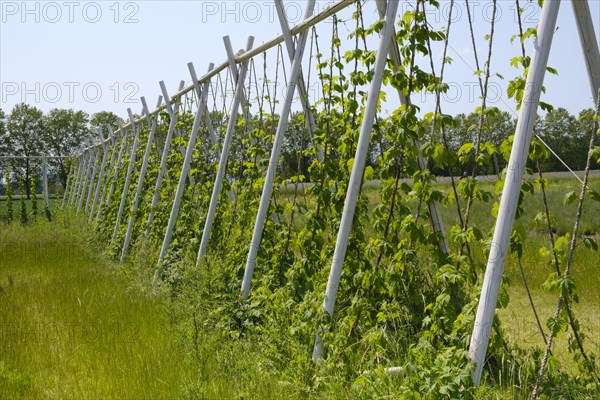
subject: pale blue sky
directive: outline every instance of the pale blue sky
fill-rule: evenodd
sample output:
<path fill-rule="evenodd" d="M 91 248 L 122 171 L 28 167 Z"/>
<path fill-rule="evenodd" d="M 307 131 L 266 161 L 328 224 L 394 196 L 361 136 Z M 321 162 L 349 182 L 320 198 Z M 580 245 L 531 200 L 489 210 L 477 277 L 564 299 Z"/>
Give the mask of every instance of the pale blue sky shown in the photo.
<path fill-rule="evenodd" d="M 139 97 L 144 95 L 153 108 L 160 93 L 158 81 L 164 80 L 170 92 L 174 92 L 180 80 L 190 81 L 186 63 L 193 61 L 200 76 L 204 73 L 209 62 L 220 64 L 226 59 L 222 37 L 229 34 L 236 50 L 244 47 L 249 34 L 256 36 L 255 46 L 281 33 L 272 1 L 65 1 L 0 1 L 0 81 L 2 88 L 0 107 L 8 112 L 17 103 L 24 101 L 47 111 L 53 108 L 76 108 L 91 113 L 107 109 L 125 117 L 128 106 L 138 113 L 141 108 Z M 549 64 L 560 72 L 558 76 L 547 76 L 545 83 L 548 90 L 544 99 L 558 107 L 565 107 L 574 113 L 593 104 L 570 1 L 563 0 Z M 467 63 L 474 67 L 473 57 L 464 2 L 457 1 L 450 38 L 452 63 L 447 70 L 446 80 L 453 86 L 444 103 L 444 113 L 472 112 L 479 103 L 476 79 Z M 509 66 L 510 58 L 521 53 L 517 42 L 511 45 L 510 36 L 518 32 L 513 1 L 499 0 L 492 71 L 500 73 L 505 79 L 493 78 L 490 103 L 507 110 L 515 107 L 505 94 L 506 83 L 518 72 Z M 487 57 L 487 44 L 484 37 L 489 31 L 492 6 L 490 0 L 470 1 L 476 31 L 478 51 L 481 62 Z M 303 0 L 286 0 L 285 4 L 293 25 L 301 21 L 305 4 Z M 535 26 L 540 13 L 537 5 L 521 0 L 524 11 L 525 28 Z M 441 0 L 441 11 L 431 13 L 428 20 L 437 27 L 446 25 L 449 0 Z M 331 22 L 319 28 L 321 52 L 326 53 Z M 598 36 L 600 30 L 600 0 L 589 0 Z M 434 100 L 433 96 L 418 96 L 413 100 L 429 110 Z M 365 7 L 365 24 L 375 20 L 374 4 Z M 441 48 L 436 47 L 434 54 L 437 69 L 441 60 Z M 332 1 L 318 1 L 317 11 L 322 9 Z M 402 2 L 401 9 L 408 10 L 409 2 Z M 525 50 L 530 53 L 532 45 L 528 42 Z M 372 41 L 368 44 L 374 49 L 376 43 Z M 428 69 L 428 63 L 422 63 L 423 69 Z M 347 11 L 341 18 L 350 18 Z"/>

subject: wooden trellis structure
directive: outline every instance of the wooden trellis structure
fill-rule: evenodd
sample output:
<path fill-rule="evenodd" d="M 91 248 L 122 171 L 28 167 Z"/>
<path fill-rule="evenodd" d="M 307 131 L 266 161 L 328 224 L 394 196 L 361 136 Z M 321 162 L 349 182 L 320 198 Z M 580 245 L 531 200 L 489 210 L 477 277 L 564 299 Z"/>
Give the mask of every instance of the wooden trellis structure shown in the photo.
<path fill-rule="evenodd" d="M 243 51 L 235 53 L 228 37 L 223 38 L 227 59 L 219 65 L 210 64 L 206 73 L 199 78 L 191 62 L 188 67 L 193 84 L 186 87 L 181 84 L 175 94 L 170 96 L 164 83 L 160 82 L 162 95 L 152 112 L 143 97 L 141 117 L 136 117 L 129 108 L 129 121 L 110 132 L 108 139 L 99 141 L 83 149 L 73 156 L 75 167 L 69 177 L 64 204 L 87 215 L 91 221 L 104 221 L 103 211 L 114 201 L 119 204 L 112 231 L 112 243 L 120 246 L 120 261 L 126 260 L 136 226 L 141 226 L 140 233 L 147 239 L 155 221 L 155 213 L 166 174 L 177 182 L 158 258 L 157 275 L 163 269 L 188 182 L 192 181 L 191 169 L 199 140 L 210 142 L 217 151 L 211 156 L 218 160 L 209 204 L 206 208 L 197 258 L 197 265 L 206 257 L 214 221 L 218 214 L 219 198 L 227 179 L 228 160 L 239 116 L 248 121 L 250 104 L 248 80 L 253 62 L 283 42 L 290 61 L 284 98 L 279 105 L 279 117 L 267 166 L 263 172 L 264 182 L 245 265 L 241 296 L 248 298 L 264 228 L 272 198 L 278 163 L 295 96 L 299 96 L 309 132 L 313 136 L 317 129 L 307 93 L 308 86 L 303 71 L 304 53 L 310 38 L 310 29 L 331 16 L 354 4 L 355 0 L 341 0 L 314 15 L 315 0 L 307 0 L 304 20 L 290 29 L 281 0 L 275 0 L 276 9 L 283 34 L 254 48 L 254 38 L 249 38 Z M 543 80 L 561 0 L 546 0 L 543 6 L 524 95 L 493 239 L 470 347 L 470 355 L 477 366 L 472 378 L 476 383 L 480 381 L 520 190 Z M 399 0 L 378 0 L 377 5 L 380 17 L 383 21 L 369 88 L 334 252 L 323 306 L 329 315 L 333 315 L 337 293 L 365 168 L 386 63 L 390 62 L 397 67 L 401 64 L 400 53 L 393 39 L 396 35 L 395 25 Z M 572 0 L 593 94 L 597 96 L 600 85 L 600 58 L 587 0 Z M 220 136 L 212 125 L 210 103 L 215 104 L 223 94 L 215 91 L 218 82 L 226 81 L 222 76 L 229 76 L 234 90 L 228 99 L 230 111 Z M 173 138 L 181 135 L 177 127 L 179 110 L 187 106 L 193 115 L 193 126 L 186 139 L 187 145 L 184 149 L 171 145 Z M 432 228 L 438 234 L 440 251 L 448 253 L 448 246 L 437 203 L 431 200 L 427 205 Z M 161 154 L 157 176 L 148 189 L 144 184 L 153 147 Z M 160 114 L 167 115 L 169 122 L 162 143 L 157 140 L 157 119 Z M 136 221 L 138 206 L 147 197 L 151 204 L 149 215 L 145 221 Z M 181 171 L 168 170 L 169 156 L 178 153 L 183 157 Z M 123 168 L 127 165 L 121 198 L 114 197 L 118 173 Z M 317 334 L 313 355 L 316 360 L 323 356 L 322 328 Z M 142 145 L 145 149 L 137 181 L 133 181 L 137 152 Z M 147 129 L 146 143 L 140 142 L 141 129 Z M 407 100 L 399 90 L 398 97 L 401 104 L 406 104 Z M 125 224 L 126 228 L 122 243 L 118 232 Z M 426 161 L 420 156 L 418 163 L 421 168 L 426 169 Z M 323 149 L 318 149 L 318 158 L 325 157 Z M 235 201 L 235 193 L 229 192 L 230 201 Z M 132 197 L 129 186 L 136 188 Z M 128 219 L 124 217 L 129 202 Z"/>

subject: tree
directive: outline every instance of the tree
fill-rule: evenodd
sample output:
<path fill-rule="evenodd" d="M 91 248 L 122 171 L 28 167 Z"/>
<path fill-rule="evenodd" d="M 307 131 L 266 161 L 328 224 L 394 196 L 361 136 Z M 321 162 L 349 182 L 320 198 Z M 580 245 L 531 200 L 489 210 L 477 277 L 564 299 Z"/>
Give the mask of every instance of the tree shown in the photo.
<path fill-rule="evenodd" d="M 581 150 L 577 144 L 583 140 L 584 132 L 579 130 L 577 118 L 573 116 L 564 108 L 558 108 L 547 113 L 545 117 L 540 124 L 540 130 L 539 134 L 552 150 L 557 153 L 570 168 L 575 169 L 582 169 L 581 163 L 577 162 L 578 154 Z M 567 169 L 555 156 L 551 156 L 542 163 L 542 169 L 549 171 L 563 171 Z M 587 150 L 584 150 L 582 154 L 587 155 Z M 582 165 L 585 166 L 585 160 Z"/>
<path fill-rule="evenodd" d="M 306 150 L 312 145 L 311 138 L 308 129 L 305 125 L 305 116 L 301 111 L 290 114 L 290 118 L 283 142 L 280 160 L 282 168 L 283 177 L 287 179 L 299 175 L 303 175 L 306 180 L 310 180 L 309 168 L 311 161 L 310 157 L 306 154 Z"/>
<path fill-rule="evenodd" d="M 114 129 L 117 124 L 118 116 L 111 112 L 107 111 L 103 111 L 93 114 L 89 122 L 91 127 L 95 131 L 100 129 L 104 138 L 108 138 L 109 131 L 108 129 L 109 127 Z"/>
<path fill-rule="evenodd" d="M 579 170 L 585 169 L 589 148 L 590 136 L 594 134 L 595 110 L 591 108 L 583 109 L 579 114 L 577 124 L 577 131 L 575 143 L 573 144 L 576 157 L 574 161 L 575 167 Z M 598 164 L 594 162 L 594 158 L 592 156 L 592 168 L 598 168 Z"/>
<path fill-rule="evenodd" d="M 44 117 L 45 127 L 43 139 L 46 149 L 47 154 L 55 156 L 68 156 L 80 145 L 84 142 L 85 138 L 90 135 L 90 130 L 88 127 L 88 114 L 82 111 L 75 111 L 71 109 L 53 109 Z M 66 159 L 55 159 L 50 162 L 58 168 L 58 175 L 63 187 L 65 187 L 68 174 Z"/>
<path fill-rule="evenodd" d="M 4 111 L 0 107 L 0 155 L 8 155 L 8 149 L 7 145 L 8 140 L 7 136 L 5 115 Z M 0 167 L 3 167 L 0 170 L 0 181 L 4 180 L 5 176 L 5 169 L 7 164 L 4 160 L 0 160 Z M 4 194 L 4 186 L 3 189 L 2 187 Z"/>
<path fill-rule="evenodd" d="M 9 152 L 15 155 L 30 156 L 39 155 L 43 145 L 41 138 L 44 131 L 44 123 L 43 112 L 34 106 L 30 106 L 24 103 L 20 103 L 15 106 L 8 118 L 7 125 L 8 133 L 6 143 Z M 31 159 L 26 159 L 21 163 L 25 176 L 25 189 L 27 194 L 27 198 L 30 198 L 31 190 L 30 186 L 31 164 Z"/>
<path fill-rule="evenodd" d="M 0 107 L 0 154 L 2 155 L 6 155 L 8 149 L 7 147 L 8 137 L 7 139 L 6 120 L 6 116 L 3 110 Z"/>
<path fill-rule="evenodd" d="M 481 143 L 490 142 L 499 150 L 501 143 L 514 133 L 516 121 L 511 117 L 510 113 L 494 108 L 490 108 L 486 111 L 481 138 Z M 480 117 L 479 114 L 471 113 L 467 115 L 463 114 L 459 114 L 454 117 L 452 126 L 446 126 L 446 134 L 449 146 L 455 153 L 463 145 L 469 143 L 476 143 Z M 478 170 L 478 174 L 497 174 L 505 167 L 505 161 L 495 153 L 492 157 L 492 164 L 488 167 Z M 469 165 L 464 165 L 454 171 L 454 173 L 461 173 L 461 171 L 469 170 L 473 167 Z"/>

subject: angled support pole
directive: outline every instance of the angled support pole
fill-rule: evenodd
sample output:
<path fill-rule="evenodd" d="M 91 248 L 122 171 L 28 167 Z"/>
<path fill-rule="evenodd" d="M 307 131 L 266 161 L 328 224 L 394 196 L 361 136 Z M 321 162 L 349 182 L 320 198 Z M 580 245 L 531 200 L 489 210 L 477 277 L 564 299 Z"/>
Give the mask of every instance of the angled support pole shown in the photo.
<path fill-rule="evenodd" d="M 81 189 L 80 187 L 80 192 L 78 200 L 77 213 L 79 214 L 84 206 L 85 195 L 91 178 L 91 174 L 96 158 L 96 153 L 94 148 L 90 148 L 86 151 L 88 154 L 88 160 L 84 174 Z"/>
<path fill-rule="evenodd" d="M 239 72 L 235 57 L 238 55 L 234 53 L 232 45 L 229 36 L 225 36 L 223 39 L 229 64 L 229 67 L 233 78 L 233 82 L 237 85 L 239 81 L 241 68 Z M 239 104 L 240 104 L 245 119 L 249 121 L 249 104 L 244 88 L 242 91 Z M 239 51 L 238 54 L 243 53 L 243 51 Z"/>
<path fill-rule="evenodd" d="M 90 204 L 91 206 L 95 186 L 97 185 L 96 178 L 98 167 L 100 160 L 100 152 L 99 147 L 103 141 L 103 137 L 102 133 L 100 129 L 98 129 L 99 142 L 94 146 L 94 150 L 96 155 L 93 165 L 91 178 L 85 205 L 84 212 L 86 214 L 88 214 L 90 210 Z M 103 147 L 103 160 L 105 152 Z"/>
<path fill-rule="evenodd" d="M 369 89 L 356 152 L 352 169 L 333 257 L 323 306 L 330 317 L 333 317 L 336 299 L 347 249 L 348 240 L 352 227 L 352 223 L 361 187 L 371 134 L 375 118 L 379 96 L 389 48 L 392 41 L 396 16 L 400 0 L 389 0 L 387 6 L 384 26 L 382 30 L 374 66 L 374 75 Z M 319 327 L 316 337 L 313 353 L 313 362 L 322 359 L 324 348 L 322 338 L 324 327 Z"/>
<path fill-rule="evenodd" d="M 597 96 L 600 89 L 600 53 L 588 2 L 587 0 L 571 0 L 572 4 L 584 57 L 586 62 L 586 66 L 590 82 L 590 86 L 595 103 L 598 101 Z"/>
<path fill-rule="evenodd" d="M 244 91 L 244 84 L 248 68 L 248 60 L 241 64 L 238 74 L 237 69 L 237 65 L 231 68 L 233 74 L 237 74 L 237 80 L 235 93 L 226 133 L 222 146 L 217 173 L 211 196 L 210 203 L 205 222 L 196 264 L 197 265 L 203 254 L 206 254 L 219 197 L 222 181 L 225 175 L 228 157 L 237 120 L 239 107 Z M 230 59 L 233 54 L 229 38 L 226 35 L 223 39 Z M 248 51 L 253 47 L 254 37 L 250 36 L 247 42 L 246 51 Z"/>
<path fill-rule="evenodd" d="M 80 175 L 76 183 L 77 183 L 72 201 L 73 201 L 73 207 L 78 208 L 79 206 L 79 200 L 81 196 L 82 187 L 86 176 L 89 162 L 90 155 L 86 149 L 84 149 L 81 154 L 82 162 L 82 166 L 80 170 Z"/>
<path fill-rule="evenodd" d="M 78 178 L 76 182 L 75 190 L 73 194 L 72 203 L 73 207 L 78 207 L 80 197 L 81 197 L 82 186 L 84 183 L 85 178 L 87 174 L 87 169 L 89 165 L 90 152 L 87 150 L 89 150 L 84 143 L 80 152 L 80 158 L 81 164 L 80 173 Z"/>
<path fill-rule="evenodd" d="M 316 122 L 310 106 L 310 102 L 308 97 L 308 93 L 304 79 L 302 70 L 301 68 L 297 80 L 297 87 L 298 93 L 306 118 L 311 139 L 314 143 L 313 139 L 316 132 Z M 276 0 L 275 3 L 276 9 L 285 43 L 291 63 L 294 60 L 296 50 L 286 14 L 284 8 L 282 0 Z M 324 158 L 322 146 L 318 145 L 317 148 L 317 159 L 319 162 L 323 162 Z M 313 14 L 307 16 L 305 12 L 305 20 L 309 18 Z"/>
<path fill-rule="evenodd" d="M 157 273 L 162 269 L 162 265 L 171 241 L 173 232 L 178 215 L 185 188 L 186 178 L 190 171 L 192 157 L 196 144 L 198 133 L 205 109 L 208 95 L 208 86 L 210 81 L 206 80 L 203 84 L 202 91 L 195 117 L 186 152 L 180 175 L 178 185 L 170 215 L 168 224 L 159 255 Z M 188 63 L 188 68 L 194 81 L 198 83 L 198 80 L 192 63 Z M 214 67 L 214 63 L 210 63 L 208 71 L 210 72 Z M 155 273 L 155 279 L 159 276 Z"/>
<path fill-rule="evenodd" d="M 512 148 L 489 255 L 469 349 L 469 357 L 474 361 L 476 366 L 472 374 L 472 378 L 475 384 L 479 386 L 491 331 L 506 258 L 509 246 L 525 168 L 542 87 L 560 4 L 560 0 L 545 0 L 542 9 L 525 86 L 521 108 L 519 114 Z"/>
<path fill-rule="evenodd" d="M 79 188 L 85 166 L 86 166 L 87 156 L 83 150 L 79 150 L 77 174 L 72 185 L 71 191 L 69 195 L 69 199 L 68 206 L 73 206 L 77 204 L 77 197 L 79 192 Z"/>
<path fill-rule="evenodd" d="M 143 107 L 143 113 L 146 117 L 146 121 L 150 128 L 141 169 L 139 173 L 138 183 L 129 218 L 128 226 L 122 249 L 122 252 L 120 262 L 124 263 L 126 258 L 130 242 L 135 221 L 135 216 L 137 212 L 144 184 L 145 177 L 154 140 L 154 136 L 157 126 L 158 116 L 153 120 L 150 114 L 145 98 L 141 96 L 141 100 Z M 163 97 L 159 96 L 158 102 L 156 108 L 160 107 Z"/>
<path fill-rule="evenodd" d="M 121 142 L 119 151 L 110 182 L 110 186 L 104 207 L 104 212 L 100 221 L 101 224 L 104 224 L 108 213 L 109 208 L 112 202 L 112 198 L 114 194 L 119 173 L 121 169 L 123 159 L 123 155 L 125 151 L 127 144 L 127 136 L 123 127 L 123 121 L 118 119 L 119 134 L 121 138 Z M 101 212 L 99 209 L 99 213 L 98 217 L 100 218 Z"/>
<path fill-rule="evenodd" d="M 74 161 L 74 157 L 71 158 L 71 169 L 65 190 L 63 201 L 61 208 L 63 208 L 70 205 L 71 203 L 74 186 L 75 186 L 81 170 L 82 158 L 80 154 L 76 159 L 77 160 L 76 164 Z"/>
<path fill-rule="evenodd" d="M 208 101 L 204 104 L 205 106 L 205 112 L 204 112 L 206 128 L 209 134 L 209 137 L 211 141 L 215 146 L 217 154 L 219 154 L 218 138 L 213 126 L 208 107 Z M 200 86 L 196 77 L 193 81 L 196 94 L 199 99 L 201 95 L 201 90 Z M 237 199 L 235 195 L 232 191 L 228 191 L 228 196 L 230 201 L 233 202 Z M 229 58 L 230 64 L 233 59 L 234 64 L 235 66 L 235 60 L 234 56 Z M 248 114 L 245 114 L 246 120 L 248 120 Z M 192 178 L 189 176 L 190 182 L 192 182 Z M 196 76 L 194 71 L 193 74 L 194 78 Z M 235 75 L 237 76 L 237 66 Z M 234 77 L 234 80 L 237 80 L 237 77 Z M 209 89 L 210 85 L 206 88 Z M 229 43 L 229 49 L 231 46 Z M 229 55 L 234 53 L 228 53 Z M 241 98 L 244 99 L 244 97 Z"/>
<path fill-rule="evenodd" d="M 289 77 L 285 99 L 283 103 L 277 128 L 272 148 L 271 154 L 260 201 L 252 238 L 249 249 L 241 291 L 244 299 L 248 297 L 250 291 L 251 281 L 256 263 L 265 221 L 270 203 L 282 146 L 286 131 L 288 126 L 290 113 L 294 98 L 297 82 L 300 76 L 304 51 L 308 36 L 309 31 L 306 31 L 299 35 L 298 45 L 294 52 L 294 56 Z M 307 3 L 304 19 L 308 19 L 313 13 L 315 4 L 315 0 L 309 0 Z M 276 1 L 277 6 L 282 8 L 281 1 Z M 199 254 L 198 260 L 205 254 Z"/>
<path fill-rule="evenodd" d="M 160 192 L 162 185 L 163 178 L 167 171 L 167 163 L 171 148 L 171 143 L 177 122 L 179 106 L 179 102 L 176 100 L 172 107 L 170 100 L 164 81 L 160 81 L 159 84 L 164 98 L 166 99 L 165 106 L 170 117 L 170 121 L 168 130 L 163 148 L 160 167 L 155 184 L 151 206 L 145 230 L 144 238 L 146 241 L 150 233 L 151 227 L 154 220 L 154 213 L 160 199 Z M 181 80 L 178 91 L 182 90 L 184 86 L 184 81 Z"/>
<path fill-rule="evenodd" d="M 102 145 L 103 151 L 103 155 L 100 170 L 98 176 L 95 192 L 92 204 L 91 212 L 89 214 L 89 221 L 91 222 L 96 214 L 96 210 L 101 190 L 103 185 L 104 179 L 104 175 L 109 152 L 109 145 L 108 141 L 103 141 Z M 112 133 L 109 131 L 109 135 Z"/>
<path fill-rule="evenodd" d="M 135 164 L 139 138 L 140 130 L 135 122 L 134 116 L 130 108 L 128 108 L 128 112 L 130 123 L 134 136 L 133 142 L 130 153 L 129 165 L 127 171 L 124 184 L 119 208 L 114 228 L 111 242 L 114 242 L 117 238 L 119 227 L 129 191 L 129 188 L 133 171 Z"/>
<path fill-rule="evenodd" d="M 110 184 L 111 171 L 113 170 L 115 159 L 117 153 L 116 136 L 115 132 L 113 131 L 111 127 L 108 127 L 109 135 L 111 144 L 107 145 L 111 147 L 109 163 L 106 169 L 106 174 L 103 179 L 101 192 L 99 198 L 99 202 L 96 208 L 96 212 L 94 215 L 94 221 L 97 222 L 102 209 L 103 204 L 106 197 L 107 190 Z"/>

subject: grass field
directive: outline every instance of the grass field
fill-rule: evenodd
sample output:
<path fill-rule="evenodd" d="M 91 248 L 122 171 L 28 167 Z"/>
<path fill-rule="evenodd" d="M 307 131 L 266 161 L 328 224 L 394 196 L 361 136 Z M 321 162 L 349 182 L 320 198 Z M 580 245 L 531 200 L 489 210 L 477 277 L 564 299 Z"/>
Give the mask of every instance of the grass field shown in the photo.
<path fill-rule="evenodd" d="M 181 361 L 184 357 L 174 338 L 163 303 L 130 289 L 130 282 L 114 268 L 89 244 L 93 241 L 85 227 L 80 229 L 75 225 L 66 226 L 59 220 L 49 223 L 41 220 L 34 225 L 22 227 L 18 224 L 0 226 L 0 352 L 0 399 L 23 398 L 86 399 L 175 398 L 179 388 L 194 376 Z"/>
<path fill-rule="evenodd" d="M 79 220 L 58 214 L 54 222 L 39 221 L 25 226 L 18 223 L 0 226 L 0 383 L 0 398 L 157 398 L 256 399 L 301 397 L 291 387 L 286 376 L 289 371 L 274 370 L 256 341 L 228 337 L 204 322 L 202 316 L 173 303 L 166 292 L 162 292 L 130 269 L 115 267 L 95 245 L 92 230 Z M 540 190 L 526 198 L 523 216 L 515 226 L 525 234 L 523 266 L 536 308 L 545 328 L 545 321 L 554 315 L 558 293 L 544 291 L 541 286 L 553 270 L 540 254 L 540 248 L 549 246 L 548 232 L 543 224 L 531 223 L 535 216 L 543 209 Z M 580 302 L 572 305 L 586 338 L 586 349 L 590 355 L 600 357 L 600 265 L 598 253 L 579 244 L 571 271 L 577 285 Z M 505 272 L 511 282 L 509 289 L 511 299 L 507 308 L 498 311 L 510 341 L 527 348 L 543 347 L 517 262 L 509 255 Z M 551 174 L 548 201 L 556 223 L 556 233 L 561 236 L 572 231 L 577 206 L 563 204 L 563 196 L 570 191 L 579 191 L 580 185 L 574 178 Z M 587 199 L 580 233 L 600 240 L 600 203 Z M 577 374 L 577 368 L 567 348 L 569 334 L 561 336 L 553 348 L 554 359 L 565 371 Z M 470 221 L 485 233 L 493 229 L 492 203 L 477 202 Z M 527 398 L 531 388 L 502 388 L 486 394 L 485 398 Z M 442 215 L 447 230 L 458 220 L 454 205 L 444 208 Z M 379 202 L 377 186 L 364 188 L 371 206 Z M 600 175 L 596 172 L 588 186 L 600 192 Z M 483 188 L 494 193 L 494 181 L 481 180 Z M 451 189 L 447 182 L 440 182 L 439 187 L 448 194 Z M 344 394 L 326 393 L 325 398 L 344 398 Z M 0 202 L 0 216 L 6 211 L 5 202 Z M 182 319 L 176 313 L 195 313 Z M 483 257 L 482 249 L 475 249 L 476 257 Z M 17 216 L 19 204 L 13 205 Z"/>

